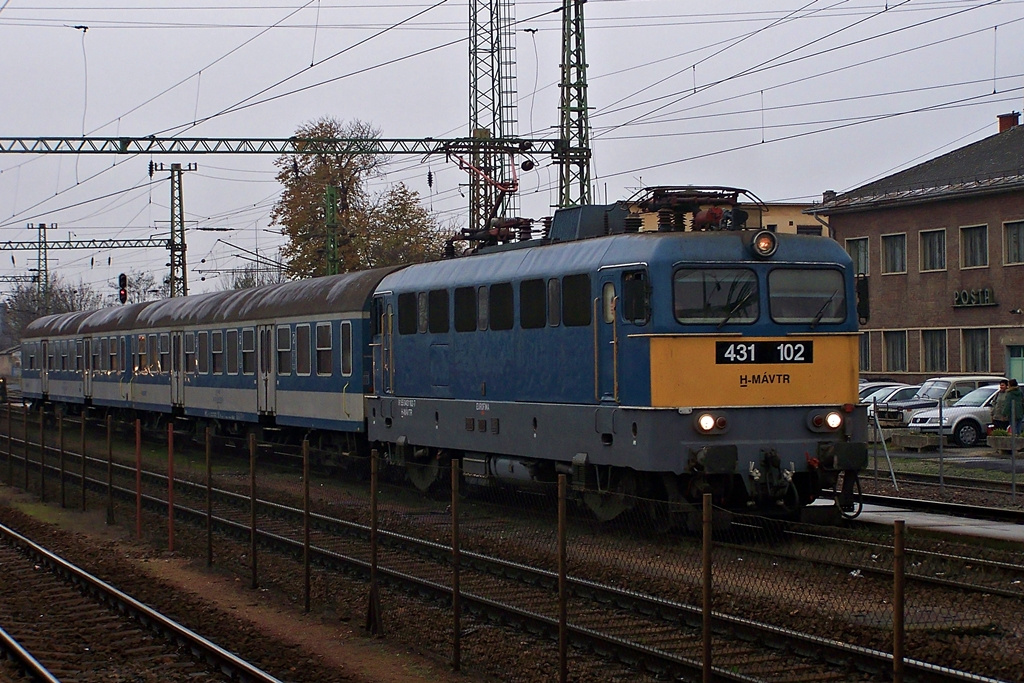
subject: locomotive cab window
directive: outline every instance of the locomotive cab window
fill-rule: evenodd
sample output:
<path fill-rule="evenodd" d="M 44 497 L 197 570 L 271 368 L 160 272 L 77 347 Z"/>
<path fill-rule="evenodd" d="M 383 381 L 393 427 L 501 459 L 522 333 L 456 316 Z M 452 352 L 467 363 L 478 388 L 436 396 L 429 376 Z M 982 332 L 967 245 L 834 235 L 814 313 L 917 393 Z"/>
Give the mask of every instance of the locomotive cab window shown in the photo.
<path fill-rule="evenodd" d="M 772 319 L 780 323 L 810 323 L 812 327 L 822 323 L 839 323 L 845 321 L 847 312 L 845 283 L 842 272 L 834 269 L 778 268 L 768 274 L 769 306 Z"/>
<path fill-rule="evenodd" d="M 290 375 L 292 370 L 291 331 L 289 326 L 278 326 L 276 331 L 277 339 L 277 371 L 279 375 Z"/>
<path fill-rule="evenodd" d="M 476 293 L 473 287 L 462 287 L 454 289 L 454 324 L 456 332 L 462 332 L 475 331 L 477 328 L 477 308 Z"/>
<path fill-rule="evenodd" d="M 650 310 L 649 291 L 646 271 L 642 270 L 635 270 L 622 273 L 622 279 L 620 308 L 623 320 L 636 325 L 645 325 L 650 317 Z"/>
<path fill-rule="evenodd" d="M 540 279 L 533 279 L 520 282 L 520 326 L 524 329 L 531 329 L 544 328 L 547 322 L 546 301 L 546 290 L 544 280 Z"/>
<path fill-rule="evenodd" d="M 615 310 L 617 303 L 614 284 L 610 282 L 606 282 L 602 287 L 602 304 L 603 322 L 610 323 L 614 322 Z"/>
<path fill-rule="evenodd" d="M 566 326 L 589 326 L 591 322 L 591 298 L 590 278 L 589 274 L 565 276 L 562 281 L 562 320 Z"/>
<path fill-rule="evenodd" d="M 398 295 L 398 331 L 400 335 L 414 334 L 417 330 L 417 298 L 415 293 L 404 293 Z"/>
<path fill-rule="evenodd" d="M 489 321 L 491 330 L 509 330 L 513 328 L 514 317 L 513 289 L 511 283 L 491 284 L 489 296 Z"/>
<path fill-rule="evenodd" d="M 720 268 L 680 268 L 674 273 L 673 300 L 675 317 L 681 323 L 699 324 L 754 323 L 759 317 L 759 292 L 757 276 L 754 271 L 748 269 Z"/>
<path fill-rule="evenodd" d="M 332 352 L 332 329 L 330 323 L 318 323 L 316 326 L 316 352 L 317 374 L 323 376 L 330 375 L 333 373 Z"/>
<path fill-rule="evenodd" d="M 432 333 L 447 333 L 449 330 L 449 305 L 448 290 L 443 289 L 441 290 L 431 290 L 428 295 L 428 330 Z"/>

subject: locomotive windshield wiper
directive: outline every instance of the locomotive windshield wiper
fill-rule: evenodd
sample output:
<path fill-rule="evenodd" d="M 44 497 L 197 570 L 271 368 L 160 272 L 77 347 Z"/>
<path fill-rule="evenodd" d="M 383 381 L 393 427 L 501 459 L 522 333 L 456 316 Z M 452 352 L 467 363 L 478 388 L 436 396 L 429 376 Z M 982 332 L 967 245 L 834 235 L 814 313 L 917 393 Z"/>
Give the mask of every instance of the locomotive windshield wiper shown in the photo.
<path fill-rule="evenodd" d="M 736 302 L 723 319 L 718 323 L 717 328 L 719 329 L 723 326 L 740 310 L 746 307 L 746 306 L 756 293 L 756 289 L 748 293 Z"/>
<path fill-rule="evenodd" d="M 840 290 L 836 289 L 818 310 L 814 317 L 810 327 L 813 330 L 822 318 L 826 309 L 833 301 Z"/>

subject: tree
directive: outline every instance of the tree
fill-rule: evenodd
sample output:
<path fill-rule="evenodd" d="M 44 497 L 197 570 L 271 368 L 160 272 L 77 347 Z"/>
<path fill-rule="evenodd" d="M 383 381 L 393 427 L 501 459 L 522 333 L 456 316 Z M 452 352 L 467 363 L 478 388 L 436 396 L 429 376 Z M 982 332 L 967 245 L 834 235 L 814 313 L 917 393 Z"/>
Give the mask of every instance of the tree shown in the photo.
<path fill-rule="evenodd" d="M 2 337 L 0 335 L 0 346 L 5 348 L 19 342 L 24 328 L 32 321 L 44 315 L 96 309 L 104 305 L 104 297 L 90 286 L 80 281 L 77 285 L 67 283 L 58 275 L 50 275 L 48 290 L 48 301 L 41 300 L 37 286 L 33 284 L 18 284 L 15 289 L 5 300 L 6 308 Z"/>
<path fill-rule="evenodd" d="M 389 157 L 375 154 L 339 154 L 283 155 L 273 162 L 280 169 L 277 178 L 285 188 L 271 213 L 272 222 L 281 226 L 288 240 L 281 253 L 290 277 L 322 276 L 328 272 L 328 238 L 325 196 L 329 187 L 337 187 L 337 248 L 339 273 L 370 267 L 424 260 L 441 256 L 439 231 L 436 222 L 429 213 L 418 204 L 418 194 L 401 184 L 374 196 L 366 188 L 367 180 L 380 174 Z M 369 124 L 356 120 L 346 124 L 327 116 L 299 127 L 295 134 L 298 138 L 330 138 L 377 139 L 381 133 Z"/>

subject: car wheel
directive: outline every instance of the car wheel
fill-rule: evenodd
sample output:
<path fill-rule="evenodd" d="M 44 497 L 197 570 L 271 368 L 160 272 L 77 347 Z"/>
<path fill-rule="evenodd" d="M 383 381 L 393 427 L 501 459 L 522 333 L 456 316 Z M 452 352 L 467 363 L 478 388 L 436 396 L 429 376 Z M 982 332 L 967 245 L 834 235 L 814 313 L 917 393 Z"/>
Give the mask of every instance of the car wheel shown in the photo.
<path fill-rule="evenodd" d="M 979 424 L 972 420 L 965 420 L 955 427 L 954 434 L 954 440 L 959 446 L 966 447 L 971 447 L 976 446 L 980 438 L 981 429 Z"/>

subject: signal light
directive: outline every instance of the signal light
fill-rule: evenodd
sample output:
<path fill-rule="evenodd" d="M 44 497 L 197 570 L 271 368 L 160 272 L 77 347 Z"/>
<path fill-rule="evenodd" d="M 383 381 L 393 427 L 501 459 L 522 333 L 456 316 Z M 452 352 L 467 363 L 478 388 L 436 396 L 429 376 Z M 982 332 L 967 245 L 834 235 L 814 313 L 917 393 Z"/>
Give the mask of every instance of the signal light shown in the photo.
<path fill-rule="evenodd" d="M 125 273 L 120 273 L 118 282 L 119 290 L 119 299 L 122 304 L 126 303 L 127 297 L 127 277 Z"/>
<path fill-rule="evenodd" d="M 763 230 L 755 235 L 751 244 L 755 256 L 762 258 L 768 258 L 774 255 L 778 247 L 778 239 L 775 234 L 767 230 Z"/>

